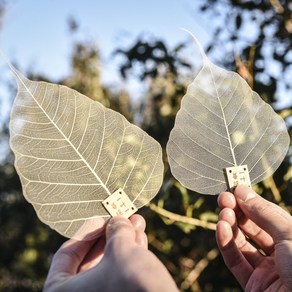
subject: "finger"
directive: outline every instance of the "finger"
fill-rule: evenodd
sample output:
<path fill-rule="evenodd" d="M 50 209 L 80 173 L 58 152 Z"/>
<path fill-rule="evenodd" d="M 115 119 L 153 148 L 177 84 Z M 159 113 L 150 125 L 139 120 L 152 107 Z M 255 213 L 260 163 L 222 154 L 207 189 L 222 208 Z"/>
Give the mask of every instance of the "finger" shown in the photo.
<path fill-rule="evenodd" d="M 148 249 L 148 238 L 146 234 L 144 233 L 140 233 L 136 235 L 136 243 L 140 246 L 146 249 Z"/>
<path fill-rule="evenodd" d="M 272 237 L 264 230 L 261 228 L 251 220 L 246 217 L 247 216 L 239 216 L 241 217 L 237 218 L 238 225 L 245 234 L 247 236 L 267 255 L 271 255 L 274 251 L 274 241 Z"/>
<path fill-rule="evenodd" d="M 230 226 L 232 230 L 234 241 L 238 248 L 245 257 L 250 264 L 254 267 L 262 260 L 263 260 L 263 255 L 259 252 L 257 248 L 252 245 L 247 239 L 245 235 L 238 227 L 238 223 L 237 223 L 235 214 L 233 210 L 226 208 L 220 212 L 219 216 L 219 220 L 227 222 Z"/>
<path fill-rule="evenodd" d="M 106 248 L 105 252 L 110 252 L 115 253 L 120 249 L 127 247 L 127 245 L 130 245 L 135 244 L 136 234 L 135 229 L 130 220 L 120 216 L 118 216 L 111 219 L 110 219 L 106 227 L 106 242 L 107 240 Z"/>
<path fill-rule="evenodd" d="M 217 223 L 216 233 L 216 237 L 217 243 L 226 265 L 236 278 L 242 287 L 245 288 L 249 278 L 253 271 L 253 267 L 249 263 L 240 250 L 237 246 L 233 238 L 233 233 L 231 227 L 228 222 L 221 220 Z"/>
<path fill-rule="evenodd" d="M 235 209 L 236 205 L 237 205 L 236 200 L 233 194 L 229 192 L 222 192 L 218 197 L 217 201 L 220 208 L 222 209 L 226 208 Z"/>
<path fill-rule="evenodd" d="M 93 245 L 93 246 L 84 259 L 82 263 L 79 268 L 79 272 L 87 270 L 97 265 L 100 261 L 103 256 L 104 252 L 104 249 L 106 242 L 105 234 L 97 243 Z M 147 237 L 145 233 L 144 232 L 146 225 L 146 223 L 144 219 L 141 215 L 135 214 L 134 215 L 129 218 L 131 219 L 129 219 L 133 226 L 135 230 L 136 234 L 136 240 L 135 238 L 136 243 L 143 247 L 147 248 Z"/>
<path fill-rule="evenodd" d="M 103 256 L 106 242 L 105 233 L 92 247 L 89 251 L 80 265 L 78 271 L 79 272 L 88 270 L 97 265 L 101 260 Z"/>
<path fill-rule="evenodd" d="M 136 230 L 140 230 L 144 232 L 146 227 L 146 223 L 144 218 L 140 215 L 139 214 L 135 214 L 133 215 L 129 218 L 129 219 Z"/>
<path fill-rule="evenodd" d="M 247 187 L 243 186 L 240 186 L 235 189 L 235 196 L 239 206 L 242 211 L 244 212 L 245 216 L 251 220 L 262 229 L 268 233 L 273 239 L 275 243 L 285 240 L 292 240 L 292 228 L 291 230 L 292 220 L 291 215 L 278 206 L 266 200 L 255 193 L 254 191 Z M 258 229 L 253 236 L 255 238 L 264 237 L 262 232 Z"/>
<path fill-rule="evenodd" d="M 50 269 L 49 273 L 49 277 L 57 274 L 62 273 L 62 275 L 72 275 L 76 274 L 82 261 L 83 261 L 86 255 L 96 241 L 97 240 L 85 241 L 79 241 L 71 239 L 64 243 L 56 253 L 53 258 Z"/>
<path fill-rule="evenodd" d="M 257 244 L 259 248 L 263 250 L 267 254 L 271 254 L 274 250 L 274 242 L 270 235 L 261 228 L 251 220 L 247 217 L 245 215 L 240 208 L 238 203 L 236 201 L 235 197 L 232 193 L 224 192 L 219 195 L 218 199 L 218 203 L 221 208 L 229 208 L 234 210 L 236 215 L 238 225 L 243 231 L 253 242 Z"/>
<path fill-rule="evenodd" d="M 97 265 L 100 261 L 103 256 L 104 252 L 104 248 L 106 243 L 106 240 L 105 235 L 101 237 L 99 241 L 94 244 L 84 259 L 79 267 L 79 268 L 78 272 L 84 271 L 89 269 Z M 130 218 L 130 222 L 131 222 L 135 230 L 136 234 L 136 243 L 142 246 L 147 248 L 147 238 L 144 232 L 146 225 L 146 223 L 144 219 L 141 215 L 135 214 Z"/>
<path fill-rule="evenodd" d="M 148 248 L 148 241 L 147 237 L 145 233 L 146 223 L 144 219 L 141 215 L 135 214 L 134 215 L 130 217 L 130 220 L 133 225 L 135 229 L 136 235 L 135 242 L 146 249 Z"/>
<path fill-rule="evenodd" d="M 233 193 L 227 192 L 222 192 L 218 197 L 217 201 L 219 206 L 221 209 L 228 208 L 234 210 L 237 218 L 244 216 L 244 215 L 240 209 L 236 200 Z"/>

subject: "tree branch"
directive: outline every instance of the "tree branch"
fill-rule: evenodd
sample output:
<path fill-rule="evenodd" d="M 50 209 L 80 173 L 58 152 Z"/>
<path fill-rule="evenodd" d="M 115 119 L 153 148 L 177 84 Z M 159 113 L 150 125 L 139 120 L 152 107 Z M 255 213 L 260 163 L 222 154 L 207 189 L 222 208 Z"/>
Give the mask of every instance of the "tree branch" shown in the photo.
<path fill-rule="evenodd" d="M 214 248 L 208 252 L 206 256 L 197 263 L 195 267 L 189 274 L 182 283 L 181 285 L 181 289 L 184 290 L 185 290 L 191 287 L 199 277 L 203 271 L 208 265 L 210 261 L 215 259 L 218 256 L 219 252 L 217 248 Z"/>
<path fill-rule="evenodd" d="M 216 224 L 202 220 L 177 214 L 166 210 L 165 209 L 158 206 L 153 203 L 151 203 L 148 205 L 150 209 L 158 214 L 171 220 L 174 222 L 180 222 L 185 223 L 196 226 L 211 230 L 216 230 Z"/>

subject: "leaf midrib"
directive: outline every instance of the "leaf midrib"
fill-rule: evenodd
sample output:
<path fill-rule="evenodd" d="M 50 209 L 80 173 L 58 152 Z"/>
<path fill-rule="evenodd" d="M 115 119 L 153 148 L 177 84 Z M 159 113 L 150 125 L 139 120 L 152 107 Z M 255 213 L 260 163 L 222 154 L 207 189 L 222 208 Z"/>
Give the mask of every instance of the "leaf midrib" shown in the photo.
<path fill-rule="evenodd" d="M 14 68 L 13 72 L 17 78 L 18 82 L 20 86 L 22 85 L 32 98 L 35 102 L 37 105 L 48 119 L 54 126 L 57 129 L 64 139 L 72 148 L 95 177 L 96 178 L 107 193 L 109 195 L 111 195 L 111 193 L 107 187 L 100 178 L 94 170 L 89 164 L 80 152 L 76 148 L 69 139 L 58 126 L 46 112 L 44 109 L 34 96 L 33 94 L 26 85 L 17 71 Z M 61 85 L 56 85 L 58 86 L 58 90 L 60 91 L 60 89 Z M 31 81 L 27 79 L 29 83 L 30 82 L 34 82 L 35 81 Z M 74 96 L 75 98 L 76 100 L 76 96 Z"/>
<path fill-rule="evenodd" d="M 224 109 L 221 102 L 218 92 L 212 69 L 211 66 L 214 66 L 209 60 L 207 57 L 206 58 L 202 58 L 204 59 L 204 63 L 207 65 L 210 72 L 213 84 L 216 92 L 216 96 L 219 104 L 222 115 L 223 120 L 224 122 L 224 126 L 226 131 L 226 135 L 228 140 L 231 153 L 234 162 L 234 166 L 237 167 L 237 163 L 233 147 L 232 143 L 231 138 L 226 120 Z"/>

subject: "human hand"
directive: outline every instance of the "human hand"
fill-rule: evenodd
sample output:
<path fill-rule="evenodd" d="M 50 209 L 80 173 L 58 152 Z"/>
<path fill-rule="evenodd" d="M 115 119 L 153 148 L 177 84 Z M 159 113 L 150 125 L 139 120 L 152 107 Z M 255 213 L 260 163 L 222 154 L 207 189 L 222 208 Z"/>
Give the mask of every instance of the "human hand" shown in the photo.
<path fill-rule="evenodd" d="M 84 291 L 88 292 L 93 291 L 178 291 L 174 282 L 167 270 L 154 254 L 147 250 L 147 238 L 144 232 L 145 228 L 145 220 L 139 215 L 133 215 L 129 220 L 122 217 L 118 217 L 112 218 L 106 226 L 105 234 L 94 240 L 88 241 L 78 241 L 71 239 L 64 243 L 54 256 L 48 276 L 44 286 L 44 292 L 61 291 Z"/>
<path fill-rule="evenodd" d="M 292 218 L 288 213 L 278 206 L 266 200 L 258 195 L 248 187 L 240 186 L 235 189 L 234 195 L 228 192 L 221 193 L 218 199 L 218 203 L 221 209 L 217 226 L 216 235 L 218 245 L 227 266 L 239 282 L 242 287 L 247 291 L 292 291 Z"/>

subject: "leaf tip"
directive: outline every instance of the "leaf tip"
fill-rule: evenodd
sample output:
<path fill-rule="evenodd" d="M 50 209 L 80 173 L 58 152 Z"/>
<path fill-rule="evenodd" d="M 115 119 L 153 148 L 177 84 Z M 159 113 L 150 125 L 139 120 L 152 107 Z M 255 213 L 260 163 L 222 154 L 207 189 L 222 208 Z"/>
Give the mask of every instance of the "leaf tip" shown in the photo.
<path fill-rule="evenodd" d="M 0 56 L 3 60 L 9 67 L 13 72 L 13 69 L 15 69 L 14 66 L 13 66 L 8 58 L 2 50 L 1 48 L 0 51 Z"/>
<path fill-rule="evenodd" d="M 204 60 L 208 60 L 208 59 L 204 50 L 200 42 L 196 36 L 190 31 L 188 29 L 181 27 L 183 28 L 179 28 L 189 34 L 194 40 L 199 49 L 200 52 Z"/>
<path fill-rule="evenodd" d="M 21 72 L 14 67 L 9 59 L 2 50 L 0 47 L 0 56 L 7 65 L 8 66 L 10 70 L 13 74 L 16 80 L 16 81 L 18 85 L 20 81 L 22 82 L 27 79 Z"/>

